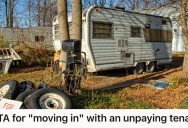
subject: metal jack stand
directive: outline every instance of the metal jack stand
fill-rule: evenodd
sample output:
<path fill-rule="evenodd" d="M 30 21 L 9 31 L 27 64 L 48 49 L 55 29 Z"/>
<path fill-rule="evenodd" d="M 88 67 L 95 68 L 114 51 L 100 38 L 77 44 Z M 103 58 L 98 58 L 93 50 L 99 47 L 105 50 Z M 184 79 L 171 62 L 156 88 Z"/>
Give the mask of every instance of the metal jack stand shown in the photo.
<path fill-rule="evenodd" d="M 84 71 L 86 70 L 86 54 L 85 52 L 81 52 L 84 54 L 85 62 L 82 62 L 79 60 L 77 58 L 73 53 L 80 52 L 80 44 L 81 44 L 79 40 L 66 40 L 62 42 L 62 50 L 66 52 L 67 52 L 67 57 L 66 61 L 64 61 L 56 60 L 54 66 L 54 71 L 57 72 L 64 73 L 65 75 L 64 81 L 63 82 L 63 86 L 62 90 L 67 93 L 72 95 L 75 90 L 76 89 L 80 88 L 80 84 L 81 76 L 83 76 L 86 80 L 86 75 L 84 75 Z M 59 62 L 63 62 L 66 63 L 66 70 L 62 71 L 64 72 L 59 71 L 58 72 L 56 67 Z M 78 68 L 80 65 L 80 69 Z"/>

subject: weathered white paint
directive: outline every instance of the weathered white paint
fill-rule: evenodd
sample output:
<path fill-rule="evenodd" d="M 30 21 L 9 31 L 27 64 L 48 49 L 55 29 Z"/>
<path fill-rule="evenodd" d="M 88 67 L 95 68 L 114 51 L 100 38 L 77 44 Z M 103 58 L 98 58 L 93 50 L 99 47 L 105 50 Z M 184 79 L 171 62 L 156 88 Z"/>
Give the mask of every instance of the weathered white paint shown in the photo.
<path fill-rule="evenodd" d="M 143 29 L 146 23 L 150 24 L 150 28 L 153 29 L 172 30 L 171 23 L 169 22 L 165 25 L 161 25 L 163 19 L 169 19 L 166 17 L 158 17 L 160 16 L 141 14 L 132 12 L 124 11 L 120 9 L 115 9 L 93 6 L 83 12 L 83 16 L 82 21 L 83 19 L 84 35 L 82 41 L 82 51 L 86 53 L 86 58 L 90 64 L 87 67 L 89 72 L 94 72 L 98 71 L 118 68 L 131 67 L 135 66 L 138 62 L 145 62 L 149 63 L 151 61 L 155 61 L 159 64 L 162 64 L 171 62 L 172 42 L 145 42 L 145 38 L 144 34 Z M 109 22 L 113 23 L 113 39 L 98 39 L 92 38 L 92 25 L 94 21 Z M 128 49 L 125 53 L 133 53 L 133 63 L 125 66 L 124 62 L 121 58 L 121 52 L 117 50 L 117 39 L 122 39 L 120 38 L 124 38 L 128 39 Z M 141 33 L 141 37 L 130 37 L 131 30 L 131 26 L 142 27 Z M 54 39 L 55 49 L 60 50 L 61 47 L 59 39 Z M 73 22 L 71 17 L 69 14 L 69 22 Z M 58 20 L 57 19 L 55 23 L 54 21 L 54 26 L 58 24 Z M 95 11 L 96 7 L 99 11 Z"/>
<path fill-rule="evenodd" d="M 147 14 L 153 14 L 155 15 L 169 17 L 171 19 L 172 23 L 172 36 L 173 34 L 172 43 L 172 52 L 185 52 L 185 48 L 183 39 L 182 34 L 182 29 L 180 25 L 179 26 L 180 22 L 179 15 L 179 11 L 175 8 L 171 6 L 172 7 L 168 6 L 170 7 L 162 7 L 158 9 L 153 8 L 155 9 L 150 8 L 142 10 L 136 11 L 139 12 Z M 178 5 L 173 5 L 176 6 Z M 187 23 L 188 25 L 188 20 Z"/>

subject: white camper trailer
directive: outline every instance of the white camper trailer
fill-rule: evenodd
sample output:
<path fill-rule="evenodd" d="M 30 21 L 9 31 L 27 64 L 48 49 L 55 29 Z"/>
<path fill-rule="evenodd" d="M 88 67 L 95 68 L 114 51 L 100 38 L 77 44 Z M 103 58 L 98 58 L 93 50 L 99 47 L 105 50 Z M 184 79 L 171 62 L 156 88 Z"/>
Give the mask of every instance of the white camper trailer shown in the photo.
<path fill-rule="evenodd" d="M 164 17 L 152 15 L 126 11 L 120 8 L 110 8 L 95 6 L 85 9 L 83 9 L 82 14 L 82 51 L 86 53 L 87 67 L 87 72 L 93 72 L 112 69 L 121 68 L 129 68 L 133 69 L 134 73 L 140 73 L 145 69 L 149 72 L 153 71 L 155 66 L 162 64 L 170 63 L 172 60 L 171 52 L 172 54 L 172 28 L 170 19 L 168 17 Z M 55 50 L 61 50 L 61 43 L 59 37 L 59 31 L 58 16 L 56 16 L 53 21 L 53 42 Z M 69 33 L 71 39 L 72 31 L 72 13 L 70 12 L 68 13 Z"/>

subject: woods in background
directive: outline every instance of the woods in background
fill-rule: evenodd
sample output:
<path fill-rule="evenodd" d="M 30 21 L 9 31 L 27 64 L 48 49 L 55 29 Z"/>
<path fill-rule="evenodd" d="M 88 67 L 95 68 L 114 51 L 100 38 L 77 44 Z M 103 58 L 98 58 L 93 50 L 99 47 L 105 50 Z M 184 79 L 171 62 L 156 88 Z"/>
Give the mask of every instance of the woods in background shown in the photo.
<path fill-rule="evenodd" d="M 52 26 L 52 22 L 53 18 L 57 15 L 57 1 L 55 0 L 0 0 L 0 16 L 3 17 L 0 21 L 0 27 L 13 27 L 26 28 L 36 26 Z M 127 10 L 131 11 L 132 10 L 138 10 L 146 8 L 159 7 L 173 2 L 174 3 L 178 2 L 180 1 L 164 0 L 82 0 L 82 8 L 89 7 L 93 5 L 103 6 L 110 7 L 118 6 L 123 7 Z M 71 1 L 72 0 L 67 0 L 68 11 L 71 11 L 72 6 Z"/>

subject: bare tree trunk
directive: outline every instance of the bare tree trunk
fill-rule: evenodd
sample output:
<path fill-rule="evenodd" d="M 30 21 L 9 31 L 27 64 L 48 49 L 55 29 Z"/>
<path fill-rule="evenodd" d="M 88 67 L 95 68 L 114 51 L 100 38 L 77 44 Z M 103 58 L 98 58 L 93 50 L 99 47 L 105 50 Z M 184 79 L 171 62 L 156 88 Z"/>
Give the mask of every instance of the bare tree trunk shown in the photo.
<path fill-rule="evenodd" d="M 144 7 L 147 8 L 148 8 L 148 1 L 145 0 L 144 3 Z"/>
<path fill-rule="evenodd" d="M 136 8 L 139 8 L 139 2 L 141 1 L 137 0 L 136 2 L 136 6 L 135 4 Z"/>
<path fill-rule="evenodd" d="M 52 27 L 52 21 L 53 23 L 52 14 L 52 7 L 51 0 L 48 1 L 49 7 L 49 17 L 50 27 Z"/>
<path fill-rule="evenodd" d="M 114 1 L 110 0 L 110 5 L 111 9 L 113 6 L 113 2 Z"/>
<path fill-rule="evenodd" d="M 64 40 L 68 40 L 69 38 L 69 30 L 68 25 L 67 10 L 67 0 L 57 0 L 58 14 L 59 26 L 60 38 L 60 42 L 62 42 Z M 61 59 L 62 61 L 66 61 L 67 55 L 67 53 L 61 50 Z M 66 68 L 66 63 L 62 63 L 62 70 L 63 72 Z M 62 78 L 64 81 L 64 75 L 63 73 Z"/>
<path fill-rule="evenodd" d="M 29 25 L 31 28 L 31 0 L 29 0 L 28 2 L 28 6 L 27 4 L 28 7 L 29 15 Z"/>
<path fill-rule="evenodd" d="M 139 4 L 139 0 L 135 1 L 137 0 L 133 0 L 133 2 L 131 6 L 131 9 L 134 10 L 137 8 L 138 8 Z"/>
<path fill-rule="evenodd" d="M 46 6 L 46 2 L 47 4 L 46 0 L 44 0 L 44 5 L 43 18 L 43 26 L 45 26 L 46 13 L 46 9 L 47 11 Z"/>
<path fill-rule="evenodd" d="M 183 65 L 183 70 L 182 74 L 184 77 L 188 77 L 188 31 L 187 27 L 186 14 L 187 4 L 187 0 L 182 0 L 181 3 L 180 18 L 182 30 L 182 34 L 184 42 L 185 48 L 185 53 Z"/>
<path fill-rule="evenodd" d="M 8 4 L 7 0 L 5 0 L 6 13 L 6 27 L 10 26 L 9 25 L 9 19 L 8 8 Z"/>
<path fill-rule="evenodd" d="M 37 16 L 38 26 L 40 26 L 40 0 L 38 0 L 37 3 L 37 8 L 38 12 Z"/>
<path fill-rule="evenodd" d="M 14 18 L 13 20 L 14 16 L 13 18 L 14 5 L 14 1 L 16 0 L 13 0 L 11 4 L 10 15 L 10 27 L 14 27 L 13 26 L 14 21 L 13 23 Z"/>
<path fill-rule="evenodd" d="M 97 0 L 94 0 L 94 4 L 97 5 L 98 5 Z"/>
<path fill-rule="evenodd" d="M 73 33 L 72 37 L 73 39 L 77 39 L 81 41 L 82 39 L 82 0 L 72 0 L 72 26 L 73 30 L 72 33 Z M 81 61 L 81 50 L 80 51 L 79 53 L 76 53 L 77 59 Z M 80 49 L 81 49 L 81 45 L 80 44 Z"/>
<path fill-rule="evenodd" d="M 9 26 L 11 27 L 11 19 L 12 21 L 11 17 L 12 19 L 11 15 L 11 11 L 12 13 L 11 8 L 11 0 L 9 0 L 9 14 L 10 22 Z"/>

